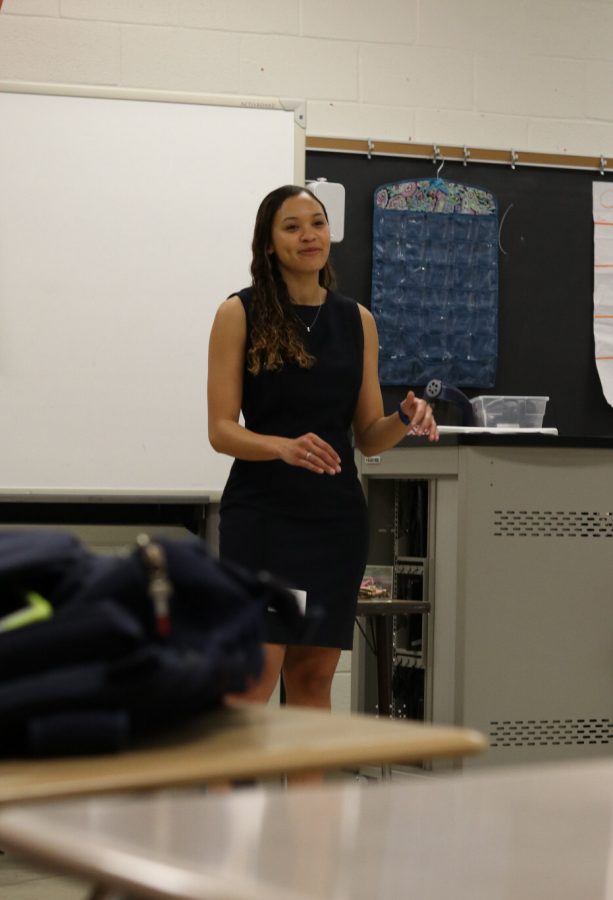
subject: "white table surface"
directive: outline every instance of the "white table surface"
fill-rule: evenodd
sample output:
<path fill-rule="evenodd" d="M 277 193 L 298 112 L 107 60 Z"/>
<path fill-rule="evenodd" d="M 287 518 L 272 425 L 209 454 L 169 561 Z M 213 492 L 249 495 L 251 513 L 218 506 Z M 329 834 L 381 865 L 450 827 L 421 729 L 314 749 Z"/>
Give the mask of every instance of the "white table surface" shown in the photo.
<path fill-rule="evenodd" d="M 550 427 L 546 428 L 527 428 L 512 426 L 451 426 L 439 425 L 438 430 L 441 435 L 448 434 L 480 434 L 484 433 L 496 435 L 510 435 L 541 434 L 554 436 L 558 436 L 558 429 Z"/>
<path fill-rule="evenodd" d="M 195 900 L 377 900 L 610 900 L 613 896 L 613 759 L 587 762 L 518 767 L 372 784 L 338 782 L 311 789 L 242 789 L 228 794 L 166 793 L 17 806 L 0 811 L 0 841 L 66 871 L 88 875 L 108 886 L 131 891 L 138 897 Z"/>

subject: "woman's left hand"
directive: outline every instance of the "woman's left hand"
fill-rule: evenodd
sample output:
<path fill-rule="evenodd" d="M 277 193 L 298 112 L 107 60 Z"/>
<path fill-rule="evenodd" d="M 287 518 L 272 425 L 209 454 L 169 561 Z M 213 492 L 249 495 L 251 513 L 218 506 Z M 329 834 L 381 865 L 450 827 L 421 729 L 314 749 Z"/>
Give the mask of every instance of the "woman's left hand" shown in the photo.
<path fill-rule="evenodd" d="M 438 441 L 439 437 L 437 425 L 433 415 L 432 407 L 423 399 L 417 398 L 413 391 L 409 391 L 406 397 L 400 404 L 403 411 L 408 417 L 410 422 L 407 434 L 418 436 L 427 436 L 430 441 Z"/>

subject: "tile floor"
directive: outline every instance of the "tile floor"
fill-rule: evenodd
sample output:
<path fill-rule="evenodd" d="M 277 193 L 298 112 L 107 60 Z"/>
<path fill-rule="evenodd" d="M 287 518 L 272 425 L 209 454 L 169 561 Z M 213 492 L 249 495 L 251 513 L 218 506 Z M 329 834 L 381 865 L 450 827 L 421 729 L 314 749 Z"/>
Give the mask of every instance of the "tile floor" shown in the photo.
<path fill-rule="evenodd" d="M 7 852 L 0 856 L 0 900 L 85 900 L 91 893 L 91 885 L 81 880 L 57 875 L 38 868 L 34 868 L 19 856 Z"/>

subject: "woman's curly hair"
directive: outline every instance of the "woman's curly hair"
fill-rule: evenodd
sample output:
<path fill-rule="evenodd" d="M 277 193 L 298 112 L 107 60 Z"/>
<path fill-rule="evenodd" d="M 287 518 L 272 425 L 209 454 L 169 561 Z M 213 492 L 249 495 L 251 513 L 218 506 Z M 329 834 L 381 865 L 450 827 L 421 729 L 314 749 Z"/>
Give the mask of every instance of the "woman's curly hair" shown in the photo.
<path fill-rule="evenodd" d="M 310 368 L 316 360 L 307 351 L 304 345 L 297 317 L 293 311 L 287 287 L 279 271 L 274 253 L 269 253 L 272 237 L 272 226 L 275 215 L 286 199 L 306 193 L 320 205 L 327 221 L 328 217 L 325 207 L 313 193 L 306 188 L 294 185 L 285 185 L 269 193 L 262 202 L 257 213 L 252 244 L 252 260 L 251 267 L 253 294 L 252 309 L 251 347 L 248 353 L 248 371 L 255 376 L 263 370 L 278 370 L 289 360 L 304 368 Z M 319 273 L 319 284 L 327 289 L 335 287 L 334 273 L 329 259 Z"/>

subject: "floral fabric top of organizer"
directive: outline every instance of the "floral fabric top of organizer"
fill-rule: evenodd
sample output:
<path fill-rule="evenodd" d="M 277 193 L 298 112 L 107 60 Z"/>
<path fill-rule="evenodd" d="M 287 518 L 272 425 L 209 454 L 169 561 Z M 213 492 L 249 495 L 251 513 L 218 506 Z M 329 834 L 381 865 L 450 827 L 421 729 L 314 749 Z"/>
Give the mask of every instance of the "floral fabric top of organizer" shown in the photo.
<path fill-rule="evenodd" d="M 494 386 L 497 360 L 498 300 L 498 206 L 495 196 L 484 189 L 436 178 L 390 183 L 377 188 L 374 195 L 372 309 L 378 325 L 380 348 L 380 379 L 382 384 L 424 385 L 433 377 L 455 385 L 486 388 Z"/>

